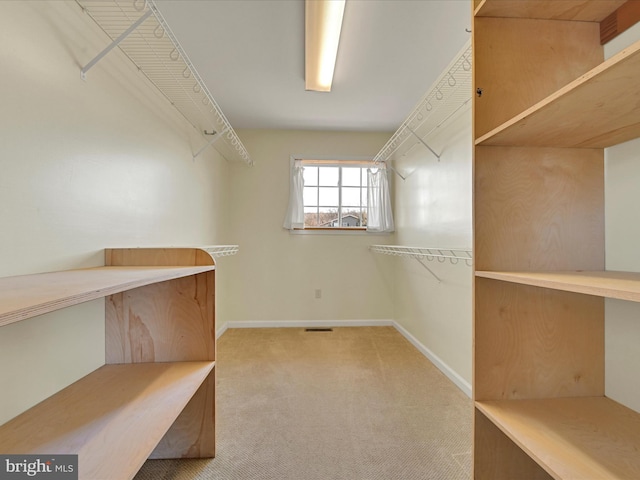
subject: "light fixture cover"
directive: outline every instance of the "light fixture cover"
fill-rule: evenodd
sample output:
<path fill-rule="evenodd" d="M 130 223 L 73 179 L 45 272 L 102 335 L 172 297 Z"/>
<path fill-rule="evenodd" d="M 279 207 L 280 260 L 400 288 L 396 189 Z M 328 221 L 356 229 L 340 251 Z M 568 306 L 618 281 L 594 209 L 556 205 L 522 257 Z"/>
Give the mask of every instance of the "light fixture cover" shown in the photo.
<path fill-rule="evenodd" d="M 323 92 L 330 92 L 332 83 L 346 0 L 305 0 L 305 89 Z"/>

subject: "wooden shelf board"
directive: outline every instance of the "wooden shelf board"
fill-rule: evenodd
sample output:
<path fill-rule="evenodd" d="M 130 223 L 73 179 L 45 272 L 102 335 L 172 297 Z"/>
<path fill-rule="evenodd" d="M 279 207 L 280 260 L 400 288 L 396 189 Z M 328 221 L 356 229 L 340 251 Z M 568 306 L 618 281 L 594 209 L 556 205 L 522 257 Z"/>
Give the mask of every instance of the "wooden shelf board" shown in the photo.
<path fill-rule="evenodd" d="M 587 271 L 565 272 L 513 272 L 477 271 L 476 276 L 480 277 L 533 286 L 610 298 L 619 299 L 636 302 L 640 302 L 640 273 L 613 271 Z"/>
<path fill-rule="evenodd" d="M 191 267 L 102 267 L 0 278 L 0 326 L 5 325 L 63 308 L 128 290 L 151 284 L 188 276 L 212 270 L 214 265 Z"/>
<path fill-rule="evenodd" d="M 476 402 L 476 407 L 555 479 L 640 479 L 640 414 L 605 397 L 582 397 L 533 400 L 489 401 Z"/>
<path fill-rule="evenodd" d="M 640 83 L 637 78 L 640 67 L 640 40 L 543 100 L 476 140 L 476 145 L 596 148 L 604 148 L 636 138 L 640 136 L 640 109 L 636 108 L 640 97 Z"/>
<path fill-rule="evenodd" d="M 0 451 L 4 454 L 79 454 L 79 478 L 89 480 L 132 479 L 136 473 L 215 366 L 215 362 L 177 362 L 171 363 L 126 364 L 104 366 L 47 399 L 0 427 Z"/>
<path fill-rule="evenodd" d="M 543 19 L 600 22 L 619 7 L 627 0 L 597 0 L 593 1 L 577 0 L 486 0 L 478 5 L 475 12 L 475 16 Z"/>

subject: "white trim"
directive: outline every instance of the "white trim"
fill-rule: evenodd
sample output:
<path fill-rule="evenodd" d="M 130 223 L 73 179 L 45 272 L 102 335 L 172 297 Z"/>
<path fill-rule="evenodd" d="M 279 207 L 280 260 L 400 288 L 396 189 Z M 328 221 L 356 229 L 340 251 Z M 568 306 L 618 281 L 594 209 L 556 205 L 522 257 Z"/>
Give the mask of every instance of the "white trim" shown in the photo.
<path fill-rule="evenodd" d="M 292 165 L 297 160 L 305 160 L 310 159 L 324 161 L 337 161 L 341 160 L 352 161 L 360 161 L 364 162 L 373 161 L 374 157 L 372 156 L 365 156 L 333 155 L 320 155 L 298 154 L 290 154 L 290 164 Z"/>
<path fill-rule="evenodd" d="M 318 167 L 345 167 L 376 168 L 386 169 L 386 163 L 381 162 L 377 163 L 373 163 L 373 159 L 369 158 L 368 160 L 358 159 L 357 160 L 351 159 L 351 160 L 344 158 L 322 159 L 317 158 L 301 157 L 294 160 L 303 166 Z"/>
<path fill-rule="evenodd" d="M 216 331 L 216 338 L 219 338 L 228 328 L 291 328 L 354 327 L 377 326 L 392 326 L 402 335 L 421 353 L 430 361 L 451 381 L 470 398 L 472 397 L 472 388 L 470 384 L 429 349 L 420 342 L 410 333 L 403 327 L 394 320 L 386 319 L 374 319 L 368 320 L 365 319 L 361 320 L 319 320 L 301 321 L 297 320 L 285 321 L 280 320 L 254 321 L 229 321 L 222 325 L 220 329 Z"/>
<path fill-rule="evenodd" d="M 401 325 L 394 321 L 394 327 L 427 358 L 461 390 L 470 398 L 472 397 L 472 388 L 470 384 L 429 349 L 420 342 Z"/>
<path fill-rule="evenodd" d="M 286 321 L 279 320 L 275 321 L 270 320 L 266 321 L 228 321 L 224 327 L 224 331 L 228 328 L 298 328 L 331 327 L 353 327 L 376 326 L 393 326 L 395 322 L 392 320 L 381 319 L 377 320 L 321 320 L 299 321 L 298 320 Z"/>
<path fill-rule="evenodd" d="M 225 322 L 216 332 L 215 334 L 216 340 L 220 338 L 226 331 L 229 327 L 229 322 Z"/>
<path fill-rule="evenodd" d="M 373 164 L 374 157 L 368 156 L 314 155 L 292 154 L 290 157 L 290 180 L 295 162 L 313 162 L 314 160 L 319 162 L 318 166 L 345 166 L 340 162 L 362 162 L 361 168 L 376 166 Z M 369 232 L 366 228 L 358 230 L 351 230 L 339 228 L 335 230 L 307 229 L 287 229 L 289 234 L 296 235 L 367 235 L 371 236 L 376 235 L 392 235 L 394 232 Z M 386 162 L 381 162 L 382 166 L 378 165 L 378 168 L 387 167 Z"/>
<path fill-rule="evenodd" d="M 312 229 L 303 229 L 289 230 L 290 235 L 357 235 L 378 236 L 388 236 L 394 234 L 391 232 L 370 232 L 365 229 L 361 229 L 357 230 L 340 229 L 336 228 L 335 230 L 325 229 L 327 230 L 316 229 L 310 228 Z"/>

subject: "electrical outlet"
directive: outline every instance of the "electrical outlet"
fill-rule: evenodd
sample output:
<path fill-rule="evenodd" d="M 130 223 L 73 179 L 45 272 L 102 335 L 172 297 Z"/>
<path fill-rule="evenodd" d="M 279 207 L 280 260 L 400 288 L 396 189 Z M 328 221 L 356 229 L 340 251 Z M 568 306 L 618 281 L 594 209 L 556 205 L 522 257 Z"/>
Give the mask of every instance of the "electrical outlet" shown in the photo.
<path fill-rule="evenodd" d="M 315 298 L 317 299 L 321 299 L 322 297 L 322 290 L 320 289 L 316 289 L 315 292 Z"/>

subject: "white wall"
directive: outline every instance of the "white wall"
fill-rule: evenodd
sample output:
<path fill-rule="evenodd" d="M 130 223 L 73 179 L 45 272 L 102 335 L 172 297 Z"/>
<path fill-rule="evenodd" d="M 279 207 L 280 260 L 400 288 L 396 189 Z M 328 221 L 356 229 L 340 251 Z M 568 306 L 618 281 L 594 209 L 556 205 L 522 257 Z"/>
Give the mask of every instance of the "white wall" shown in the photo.
<path fill-rule="evenodd" d="M 640 202 L 640 140 L 634 140 L 605 150 L 605 157 L 606 269 L 611 270 L 619 270 L 640 272 L 640 255 L 638 248 L 640 241 L 640 218 L 637 213 Z M 640 304 L 621 300 L 605 299 L 605 389 L 606 395 L 640 412 L 640 382 L 638 382 L 638 365 L 640 365 Z"/>
<path fill-rule="evenodd" d="M 415 261 L 371 254 L 366 247 L 379 243 L 470 248 L 471 244 L 471 123 L 469 110 L 465 110 L 429 141 L 443 155 L 440 163 L 420 147 L 396 164 L 407 180 L 395 179 L 396 235 L 294 235 L 281 228 L 289 193 L 289 160 L 291 155 L 373 157 L 390 137 L 389 133 L 242 130 L 239 134 L 257 164 L 254 168 L 224 162 L 212 148 L 194 162 L 191 155 L 204 141 L 116 49 L 90 71 L 86 82 L 80 79 L 79 70 L 109 42 L 74 2 L 14 2 L 0 2 L 0 89 L 4 94 L 0 118 L 0 277 L 103 264 L 103 247 L 239 243 L 240 254 L 218 261 L 217 291 L 218 323 L 245 322 L 395 320 L 463 383 L 471 383 L 471 269 L 464 265 L 429 263 L 443 281 L 440 285 Z M 104 363 L 103 301 L 96 301 L 0 328 L 0 424 Z M 322 289 L 322 299 L 315 299 L 315 289 Z"/>
<path fill-rule="evenodd" d="M 108 44 L 106 36 L 74 2 L 0 1 L 0 91 L 2 95 L 0 122 L 0 277 L 103 264 L 104 247 L 229 243 L 227 232 L 228 165 L 212 148 L 194 162 L 191 155 L 204 141 L 117 49 L 90 71 L 86 82 L 80 79 L 80 68 Z M 0 328 L 0 424 L 104 363 L 104 301 L 100 300 Z M 224 312 L 225 281 L 218 272 L 218 307 Z"/>
<path fill-rule="evenodd" d="M 427 349 L 430 357 L 469 394 L 471 379 L 471 268 L 462 262 L 458 265 L 429 262 L 430 266 L 443 281 L 439 285 L 421 265 L 414 261 L 370 253 L 366 248 L 372 244 L 395 243 L 405 245 L 471 248 L 471 127 L 470 108 L 462 110 L 429 140 L 442 155 L 440 163 L 422 146 L 394 165 L 408 178 L 405 182 L 392 174 L 397 232 L 392 236 L 353 235 L 294 235 L 282 228 L 289 192 L 290 155 L 331 156 L 374 156 L 390 137 L 390 133 L 374 134 L 297 131 L 272 131 L 244 130 L 239 133 L 257 162 L 251 170 L 239 165 L 232 167 L 231 204 L 233 211 L 231 222 L 232 242 L 240 244 L 241 250 L 229 272 L 233 301 L 221 323 L 228 321 L 231 326 L 317 321 L 339 322 L 394 319 L 410 335 Z M 322 299 L 314 299 L 315 289 L 322 289 Z"/>
<path fill-rule="evenodd" d="M 405 181 L 397 180 L 395 189 L 396 237 L 393 241 L 400 245 L 468 247 L 472 244 L 471 221 L 471 120 L 468 108 L 429 142 L 436 151 L 444 150 L 440 163 L 426 149 L 418 146 L 396 163 L 398 171 L 409 178 Z M 420 264 L 412 260 L 397 260 L 394 282 L 394 319 L 436 358 L 436 363 L 456 381 L 461 379 L 470 389 L 472 365 L 472 319 L 471 274 L 468 268 L 432 262 L 428 264 L 443 281 L 440 285 Z M 640 271 L 640 256 L 636 247 L 640 241 L 640 219 L 637 212 L 640 196 L 638 181 L 640 177 L 640 139 L 605 150 L 606 255 L 607 270 Z M 637 367 L 640 363 L 640 304 L 606 299 L 605 339 L 606 363 L 605 389 L 608 396 L 640 412 L 640 384 L 637 380 Z M 608 58 L 640 38 L 639 24 L 605 46 L 605 54 Z"/>
<path fill-rule="evenodd" d="M 640 199 L 640 138 L 629 142 L 605 149 L 605 212 L 606 268 L 610 270 L 619 270 L 640 272 L 640 255 L 638 248 L 640 241 L 640 218 L 637 211 Z M 640 304 L 610 299 L 605 300 L 605 391 L 607 396 L 640 412 L 640 382 L 638 382 L 638 367 L 640 363 Z M 640 25 L 636 25 L 605 46 L 605 57 L 610 57 L 633 42 L 640 39 Z"/>
<path fill-rule="evenodd" d="M 394 165 L 407 180 L 397 179 L 395 192 L 396 240 L 397 245 L 472 249 L 472 169 L 471 112 L 466 106 L 427 140 L 432 149 L 441 153 L 440 161 L 422 145 L 418 144 L 403 158 L 397 160 Z M 397 259 L 395 277 L 395 320 L 421 344 L 435 363 L 466 392 L 470 395 L 472 374 L 472 304 L 471 299 L 472 269 L 463 262 L 453 265 L 448 262 L 426 261 L 427 266 L 441 279 L 441 284 L 417 261 L 410 259 Z"/>
<path fill-rule="evenodd" d="M 389 138 L 391 133 L 376 133 L 261 130 L 244 130 L 239 133 L 257 164 L 250 169 L 239 165 L 232 167 L 230 190 L 232 213 L 231 224 L 232 242 L 240 244 L 240 251 L 229 274 L 230 287 L 233 291 L 233 303 L 222 322 L 340 321 L 393 319 L 390 272 L 386 259 L 377 258 L 367 250 L 369 245 L 389 242 L 391 236 L 365 234 L 339 235 L 310 235 L 292 234 L 282 227 L 288 202 L 290 161 L 292 155 L 351 157 L 374 156 Z M 322 299 L 315 299 L 315 289 L 322 289 Z"/>

